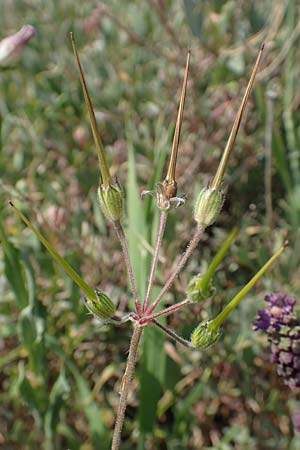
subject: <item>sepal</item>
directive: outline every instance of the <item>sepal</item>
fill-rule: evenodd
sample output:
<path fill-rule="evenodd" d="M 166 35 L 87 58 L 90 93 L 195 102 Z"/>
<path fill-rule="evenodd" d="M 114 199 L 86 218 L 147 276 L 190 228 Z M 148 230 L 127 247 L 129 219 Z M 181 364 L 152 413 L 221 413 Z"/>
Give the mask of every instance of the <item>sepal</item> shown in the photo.
<path fill-rule="evenodd" d="M 102 211 L 106 218 L 110 221 L 115 222 L 119 221 L 122 217 L 123 213 L 123 195 L 121 187 L 118 181 L 105 187 L 103 184 L 99 186 L 98 192 L 98 196 L 100 204 Z"/>
<path fill-rule="evenodd" d="M 220 212 L 224 202 L 224 192 L 218 189 L 214 189 L 207 187 L 201 190 L 198 197 L 195 205 L 194 216 L 196 221 L 200 227 L 205 228 L 213 224 L 216 220 Z"/>
<path fill-rule="evenodd" d="M 213 296 L 216 290 L 212 283 L 211 279 L 208 284 L 204 278 L 201 274 L 197 274 L 199 275 L 193 277 L 190 282 L 187 289 L 187 295 L 188 297 L 191 301 L 199 303 Z"/>
<path fill-rule="evenodd" d="M 217 327 L 212 326 L 212 321 L 203 321 L 196 327 L 191 336 L 191 341 L 194 348 L 198 348 L 205 349 L 218 342 L 220 338 L 223 330 L 219 327 L 215 328 Z"/>
<path fill-rule="evenodd" d="M 95 291 L 96 297 L 85 297 L 85 305 L 89 311 L 96 317 L 102 320 L 110 319 L 114 316 L 115 312 L 115 307 L 111 299 L 101 290 L 96 288 Z"/>

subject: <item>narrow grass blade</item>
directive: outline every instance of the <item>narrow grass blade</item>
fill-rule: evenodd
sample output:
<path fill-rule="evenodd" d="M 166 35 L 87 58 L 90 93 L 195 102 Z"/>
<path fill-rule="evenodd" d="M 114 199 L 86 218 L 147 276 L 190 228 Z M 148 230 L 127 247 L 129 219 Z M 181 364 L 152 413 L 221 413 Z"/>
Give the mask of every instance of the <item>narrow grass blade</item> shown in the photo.
<path fill-rule="evenodd" d="M 55 445 L 56 429 L 60 422 L 60 414 L 61 410 L 70 391 L 70 387 L 67 379 L 64 367 L 62 367 L 60 373 L 51 390 L 49 397 L 49 403 L 47 411 L 45 415 L 44 427 L 46 440 L 45 444 L 46 450 L 55 450 L 56 446 Z"/>
<path fill-rule="evenodd" d="M 76 383 L 77 393 L 77 402 L 84 413 L 87 419 L 93 443 L 95 449 L 108 450 L 109 446 L 109 438 L 106 426 L 103 421 L 101 409 L 99 408 L 87 383 L 74 363 L 66 354 L 62 349 L 61 346 L 56 338 L 48 335 L 46 338 L 46 343 L 48 347 L 62 358 L 67 368 L 72 374 Z"/>
<path fill-rule="evenodd" d="M 29 300 L 28 295 L 28 291 L 26 281 L 26 276 L 23 263 L 21 259 L 20 253 L 8 239 L 3 226 L 0 221 L 0 238 L 2 246 L 4 253 L 4 271 L 11 288 L 15 295 L 19 306 L 22 310 L 27 305 Z"/>
<path fill-rule="evenodd" d="M 164 334 L 158 328 L 149 326 L 145 328 L 143 339 L 143 349 L 140 366 L 140 396 L 139 419 L 141 431 L 145 433 L 153 431 L 157 415 L 158 405 L 165 379 L 166 361 L 166 354 L 164 350 Z M 152 299 L 156 297 L 159 291 L 158 287 L 154 287 L 152 293 Z"/>
<path fill-rule="evenodd" d="M 142 240 L 148 238 L 147 233 L 145 219 L 137 185 L 136 172 L 136 167 L 133 147 L 130 145 L 128 160 L 128 173 L 127 196 L 128 231 L 128 244 L 130 257 L 136 280 L 138 293 L 141 299 L 145 295 L 147 276 L 147 255 L 146 251 L 142 249 Z"/>

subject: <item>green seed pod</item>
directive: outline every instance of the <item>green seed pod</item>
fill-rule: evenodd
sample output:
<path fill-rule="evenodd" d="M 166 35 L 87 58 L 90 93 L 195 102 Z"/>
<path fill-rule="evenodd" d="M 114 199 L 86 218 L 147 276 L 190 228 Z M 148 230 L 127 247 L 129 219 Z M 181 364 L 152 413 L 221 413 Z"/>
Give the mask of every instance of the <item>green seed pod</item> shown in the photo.
<path fill-rule="evenodd" d="M 215 289 L 212 283 L 212 280 L 207 281 L 205 277 L 204 277 L 199 274 L 191 279 L 187 289 L 187 295 L 190 300 L 194 302 L 198 302 L 198 303 L 203 301 L 210 297 L 212 297 L 215 291 Z"/>
<path fill-rule="evenodd" d="M 196 327 L 191 336 L 191 340 L 193 347 L 198 348 L 205 349 L 214 344 L 218 341 L 222 333 L 221 328 L 216 328 L 209 326 L 213 321 L 203 321 Z"/>
<path fill-rule="evenodd" d="M 106 187 L 103 185 L 100 186 L 98 190 L 98 195 L 102 211 L 107 219 L 110 221 L 115 222 L 120 220 L 122 216 L 123 212 L 123 199 L 122 190 L 117 180 L 114 184 L 110 184 Z"/>
<path fill-rule="evenodd" d="M 103 319 L 101 320 L 109 319 L 114 316 L 115 312 L 115 308 L 113 303 L 111 299 L 102 291 L 98 289 L 95 289 L 97 299 L 85 297 L 85 304 L 87 308 L 92 314 L 98 318 Z"/>
<path fill-rule="evenodd" d="M 202 189 L 195 204 L 194 217 L 200 227 L 205 228 L 209 226 L 215 222 L 219 214 L 223 204 L 224 200 L 224 195 L 223 191 L 217 189 L 213 189 L 209 187 Z"/>

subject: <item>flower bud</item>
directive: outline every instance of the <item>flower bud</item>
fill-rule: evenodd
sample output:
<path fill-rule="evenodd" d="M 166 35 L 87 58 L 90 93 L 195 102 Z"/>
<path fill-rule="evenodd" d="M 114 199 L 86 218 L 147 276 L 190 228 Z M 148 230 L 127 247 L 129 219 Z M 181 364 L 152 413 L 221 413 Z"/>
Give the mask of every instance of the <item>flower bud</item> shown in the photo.
<path fill-rule="evenodd" d="M 85 297 L 85 304 L 87 308 L 92 314 L 98 318 L 102 319 L 109 319 L 113 316 L 115 312 L 115 308 L 113 303 L 111 299 L 102 291 L 95 288 L 96 298 L 89 297 Z"/>
<path fill-rule="evenodd" d="M 212 345 L 218 341 L 222 333 L 221 327 L 216 328 L 211 326 L 211 321 L 202 321 L 196 328 L 193 332 L 191 336 L 191 340 L 193 347 L 198 348 L 205 349 Z"/>
<path fill-rule="evenodd" d="M 223 191 L 217 189 L 213 189 L 209 187 L 202 189 L 195 204 L 194 217 L 200 227 L 205 228 L 209 226 L 215 222 L 219 214 L 223 204 L 224 200 L 224 195 Z"/>
<path fill-rule="evenodd" d="M 98 195 L 100 203 L 101 208 L 103 213 L 107 219 L 113 222 L 117 222 L 121 219 L 123 211 L 123 197 L 121 188 L 117 180 L 114 184 L 110 184 L 106 187 L 102 184 L 98 190 Z"/>
<path fill-rule="evenodd" d="M 190 300 L 194 302 L 199 302 L 203 301 L 208 298 L 213 296 L 215 289 L 212 283 L 212 282 L 211 278 L 207 284 L 207 279 L 199 274 L 191 279 L 187 289 L 187 295 Z"/>

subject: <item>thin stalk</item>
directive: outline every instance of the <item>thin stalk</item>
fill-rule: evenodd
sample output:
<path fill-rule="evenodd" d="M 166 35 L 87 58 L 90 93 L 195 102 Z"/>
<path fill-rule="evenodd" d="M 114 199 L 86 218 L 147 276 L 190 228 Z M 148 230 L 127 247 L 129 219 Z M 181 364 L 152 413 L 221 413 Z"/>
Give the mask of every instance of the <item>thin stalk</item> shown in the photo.
<path fill-rule="evenodd" d="M 202 227 L 197 227 L 196 231 L 195 231 L 194 235 L 188 245 L 186 251 L 182 255 L 176 266 L 164 286 L 162 290 L 156 299 L 150 307 L 146 312 L 147 315 L 150 315 L 154 311 L 161 300 L 166 293 L 171 287 L 174 281 L 180 272 L 183 268 L 197 246 L 203 234 L 204 230 Z"/>
<path fill-rule="evenodd" d="M 194 348 L 191 343 L 187 340 L 178 335 L 172 330 L 168 327 L 165 326 L 159 322 L 154 319 L 152 322 L 155 325 L 162 330 L 170 337 L 177 342 L 184 346 L 188 348 Z"/>
<path fill-rule="evenodd" d="M 85 281 L 69 264 L 57 251 L 54 247 L 39 231 L 27 218 L 10 200 L 9 204 L 14 210 L 22 221 L 30 228 L 39 240 L 47 250 L 55 261 L 60 265 L 69 276 L 86 295 L 88 298 L 97 301 L 97 296 L 95 290 L 85 282 Z"/>
<path fill-rule="evenodd" d="M 158 260 L 159 252 L 161 245 L 163 237 L 167 219 L 167 213 L 166 211 L 162 211 L 160 217 L 157 236 L 157 240 L 155 249 L 152 261 L 151 269 L 149 277 L 148 285 L 146 294 L 143 307 L 143 311 L 146 311 L 148 307 L 152 288 Z"/>
<path fill-rule="evenodd" d="M 227 317 L 233 309 L 235 309 L 239 303 L 248 293 L 256 283 L 265 273 L 279 257 L 281 255 L 288 243 L 287 242 L 279 248 L 275 253 L 256 274 L 244 287 L 229 303 L 218 315 L 215 319 L 212 320 L 209 326 L 212 330 L 217 330 Z"/>
<path fill-rule="evenodd" d="M 151 315 L 146 315 L 141 318 L 139 322 L 140 325 L 144 325 L 153 320 L 163 315 L 166 315 L 174 312 L 180 309 L 184 306 L 188 304 L 192 303 L 188 298 L 183 301 L 175 304 L 156 313 Z"/>
<path fill-rule="evenodd" d="M 136 326 L 132 335 L 126 367 L 122 382 L 120 398 L 118 408 L 114 430 L 112 443 L 111 450 L 119 450 L 120 446 L 121 436 L 124 420 L 127 403 L 128 394 L 130 389 L 134 374 L 135 364 L 136 366 L 137 354 L 139 345 L 143 329 L 142 327 Z"/>
<path fill-rule="evenodd" d="M 137 314 L 140 316 L 142 313 L 142 309 L 138 294 L 134 275 L 130 258 L 128 248 L 124 231 L 122 226 L 120 222 L 114 222 L 115 229 L 119 239 L 123 253 L 124 258 L 127 269 L 128 274 L 130 281 L 133 294 L 135 302 L 135 306 Z"/>
<path fill-rule="evenodd" d="M 203 292 L 206 292 L 208 289 L 211 281 L 219 265 L 220 265 L 224 258 L 229 248 L 236 237 L 239 230 L 235 227 L 231 232 L 211 262 L 206 272 L 203 276 L 201 282 L 201 287 Z"/>

